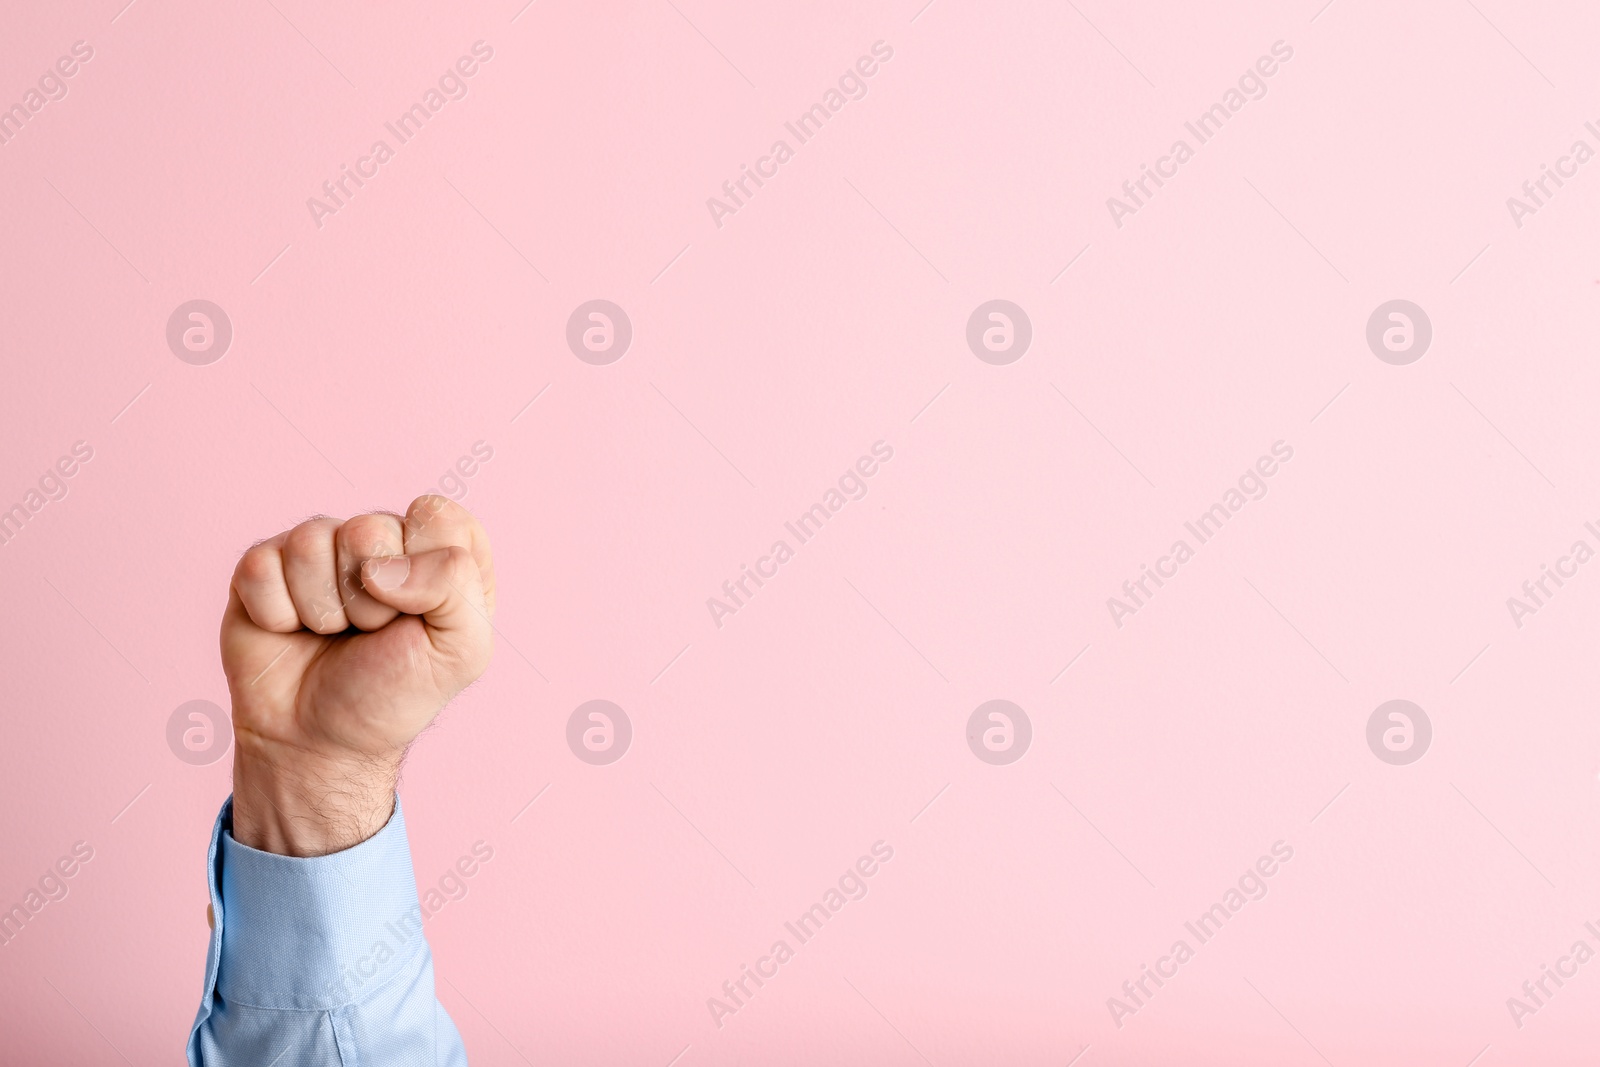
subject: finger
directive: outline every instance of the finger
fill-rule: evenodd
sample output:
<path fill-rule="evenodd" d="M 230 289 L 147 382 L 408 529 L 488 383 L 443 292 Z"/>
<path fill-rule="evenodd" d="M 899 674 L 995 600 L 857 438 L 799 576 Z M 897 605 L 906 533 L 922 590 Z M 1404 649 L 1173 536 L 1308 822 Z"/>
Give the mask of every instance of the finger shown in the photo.
<path fill-rule="evenodd" d="M 232 585 L 250 622 L 262 630 L 278 633 L 292 632 L 301 629 L 301 620 L 287 589 L 281 550 L 285 535 L 280 534 L 250 548 L 241 556 L 234 573 Z"/>
<path fill-rule="evenodd" d="M 340 599 L 337 583 L 335 535 L 341 521 L 323 516 L 302 523 L 286 533 L 282 551 L 287 588 L 303 626 L 320 635 L 342 632 L 349 624 Z"/>
<path fill-rule="evenodd" d="M 370 558 L 397 555 L 404 551 L 404 535 L 401 517 L 388 513 L 375 513 L 352 517 L 338 527 L 334 537 L 339 596 L 349 623 L 357 628 L 368 631 L 380 629 L 396 616 L 397 610 L 374 600 L 361 583 L 359 572 L 361 563 Z"/>
<path fill-rule="evenodd" d="M 320 640 L 302 629 L 298 617 L 291 604 L 288 610 L 293 619 L 292 632 L 277 631 L 267 632 L 249 612 L 238 587 L 230 588 L 228 605 L 224 613 L 220 635 L 223 663 L 228 666 L 230 687 L 257 687 L 269 692 L 290 683 L 318 651 Z"/>
<path fill-rule="evenodd" d="M 482 585 L 486 610 L 492 618 L 495 600 L 495 577 L 488 536 L 476 518 L 461 505 L 443 496 L 428 494 L 419 497 L 408 506 L 405 521 L 405 552 L 409 555 L 452 546 L 468 549 L 476 565 Z"/>
<path fill-rule="evenodd" d="M 481 576 L 470 550 L 458 545 L 418 553 L 366 561 L 361 568 L 362 583 L 375 599 L 406 614 L 419 615 L 427 623 L 429 638 L 436 650 L 458 662 L 473 678 L 486 666 L 492 642 Z"/>

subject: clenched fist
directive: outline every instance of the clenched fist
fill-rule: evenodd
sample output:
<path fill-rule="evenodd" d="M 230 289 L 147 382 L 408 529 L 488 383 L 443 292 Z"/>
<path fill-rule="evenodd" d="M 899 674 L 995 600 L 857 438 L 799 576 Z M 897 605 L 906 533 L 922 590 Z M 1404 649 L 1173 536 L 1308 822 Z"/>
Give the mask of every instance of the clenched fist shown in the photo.
<path fill-rule="evenodd" d="M 233 835 L 239 842 L 264 851 L 299 856 L 322 855 L 347 848 L 378 832 L 392 815 L 393 795 L 405 749 L 454 696 L 483 672 L 491 656 L 494 577 L 487 535 L 468 511 L 444 497 L 428 495 L 413 501 L 405 515 L 370 514 L 344 520 L 316 517 L 245 551 L 234 573 L 221 630 L 222 659 L 231 695 L 235 737 Z"/>

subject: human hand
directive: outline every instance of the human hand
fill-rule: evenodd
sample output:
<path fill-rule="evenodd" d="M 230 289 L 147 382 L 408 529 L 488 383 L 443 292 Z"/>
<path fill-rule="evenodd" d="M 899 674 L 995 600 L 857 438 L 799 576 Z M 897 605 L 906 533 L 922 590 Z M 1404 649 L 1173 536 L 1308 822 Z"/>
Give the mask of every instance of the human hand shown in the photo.
<path fill-rule="evenodd" d="M 233 831 L 235 839 L 256 849 L 294 856 L 321 855 L 345 849 L 377 833 L 390 817 L 400 765 L 409 744 L 456 694 L 484 671 L 491 655 L 494 575 L 487 535 L 469 512 L 445 497 L 425 495 L 412 502 L 404 517 L 380 512 L 344 520 L 316 517 L 246 550 L 234 573 L 221 629 L 222 659 L 231 695 L 235 737 Z"/>

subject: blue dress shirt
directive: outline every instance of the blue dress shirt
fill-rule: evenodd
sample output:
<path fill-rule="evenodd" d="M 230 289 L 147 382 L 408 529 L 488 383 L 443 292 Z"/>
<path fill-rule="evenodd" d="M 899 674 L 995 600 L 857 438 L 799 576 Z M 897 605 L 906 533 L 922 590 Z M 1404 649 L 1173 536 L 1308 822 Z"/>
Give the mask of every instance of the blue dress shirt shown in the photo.
<path fill-rule="evenodd" d="M 399 798 L 390 821 L 377 835 L 347 850 L 321 857 L 299 858 L 262 852 L 237 842 L 231 834 L 232 799 L 225 802 L 214 827 L 208 858 L 213 925 L 202 1001 L 186 1048 L 190 1067 L 466 1067 L 466 1052 L 456 1027 L 436 998 L 431 954 L 422 931 L 423 922 Z"/>

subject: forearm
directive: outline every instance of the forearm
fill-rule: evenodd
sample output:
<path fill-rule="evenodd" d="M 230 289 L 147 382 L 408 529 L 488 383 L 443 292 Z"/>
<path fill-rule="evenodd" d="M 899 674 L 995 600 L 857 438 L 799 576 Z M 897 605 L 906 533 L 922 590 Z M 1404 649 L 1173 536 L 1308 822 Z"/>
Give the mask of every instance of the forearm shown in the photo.
<path fill-rule="evenodd" d="M 370 513 L 345 520 L 319 516 L 253 545 L 241 557 L 231 580 L 218 641 L 232 702 L 234 791 L 214 827 L 209 866 L 213 926 L 203 1001 L 190 1036 L 189 1059 L 197 1067 L 466 1064 L 460 1038 L 434 994 L 433 975 L 396 785 L 406 749 L 454 695 L 484 672 L 492 651 L 493 569 L 486 535 L 468 512 L 444 498 L 426 494 L 401 514 Z"/>
<path fill-rule="evenodd" d="M 458 1032 L 435 996 L 431 953 L 425 939 L 401 808 L 391 794 L 392 815 L 378 831 L 353 848 L 308 858 L 269 853 L 241 843 L 229 830 L 237 798 L 225 805 L 213 832 L 209 882 L 214 920 L 203 1000 L 191 1032 L 188 1053 L 191 1067 L 239 1067 L 294 1063 L 300 1067 L 340 1067 L 353 1063 L 424 1063 L 465 1067 L 466 1057 Z"/>
<path fill-rule="evenodd" d="M 391 818 L 402 753 L 385 756 L 331 756 L 302 750 L 244 732 L 237 737 L 234 764 L 233 836 L 236 841 L 263 852 L 298 857 L 323 856 L 349 848 L 377 834 Z"/>

